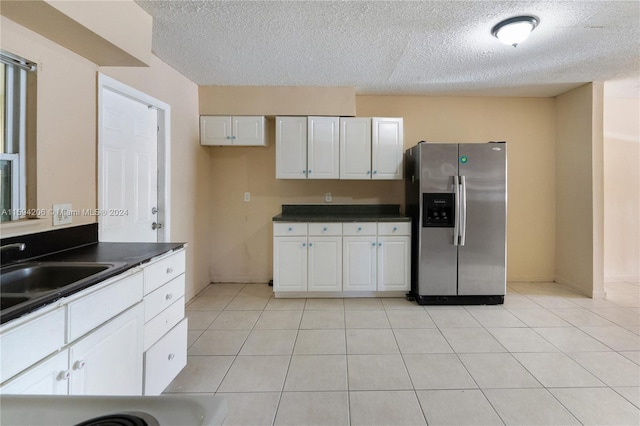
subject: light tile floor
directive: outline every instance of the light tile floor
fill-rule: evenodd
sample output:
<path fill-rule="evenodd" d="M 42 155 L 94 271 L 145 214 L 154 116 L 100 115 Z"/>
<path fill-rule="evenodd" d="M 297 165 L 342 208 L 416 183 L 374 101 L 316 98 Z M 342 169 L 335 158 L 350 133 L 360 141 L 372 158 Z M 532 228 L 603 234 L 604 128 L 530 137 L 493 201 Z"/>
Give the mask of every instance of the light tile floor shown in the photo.
<path fill-rule="evenodd" d="M 606 299 L 589 299 L 553 283 L 510 283 L 504 306 L 419 306 L 403 299 L 274 299 L 271 287 L 264 284 L 211 284 L 186 307 L 189 324 L 188 365 L 167 389 L 165 393 L 203 393 L 223 395 L 228 403 L 227 425 L 455 425 L 473 424 L 490 425 L 564 425 L 581 424 L 640 425 L 640 285 L 636 283 L 608 284 Z"/>

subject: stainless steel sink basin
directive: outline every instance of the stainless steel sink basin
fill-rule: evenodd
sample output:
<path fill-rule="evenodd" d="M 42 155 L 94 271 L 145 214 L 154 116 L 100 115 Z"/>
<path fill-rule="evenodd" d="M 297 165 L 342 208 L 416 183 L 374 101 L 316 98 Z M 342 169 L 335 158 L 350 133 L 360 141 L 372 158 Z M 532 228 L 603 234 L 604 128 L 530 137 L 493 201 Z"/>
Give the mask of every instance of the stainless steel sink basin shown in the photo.
<path fill-rule="evenodd" d="M 28 297 L 30 294 L 46 292 L 60 288 L 88 277 L 106 270 L 110 268 L 111 264 L 72 263 L 68 262 L 31 262 L 3 268 L 0 279 L 0 293 L 21 293 Z"/>
<path fill-rule="evenodd" d="M 67 296 L 96 283 L 124 269 L 126 263 L 66 262 L 62 261 L 36 262 L 31 261 L 7 266 L 0 269 L 0 324 L 4 322 L 45 305 L 61 297 Z"/>

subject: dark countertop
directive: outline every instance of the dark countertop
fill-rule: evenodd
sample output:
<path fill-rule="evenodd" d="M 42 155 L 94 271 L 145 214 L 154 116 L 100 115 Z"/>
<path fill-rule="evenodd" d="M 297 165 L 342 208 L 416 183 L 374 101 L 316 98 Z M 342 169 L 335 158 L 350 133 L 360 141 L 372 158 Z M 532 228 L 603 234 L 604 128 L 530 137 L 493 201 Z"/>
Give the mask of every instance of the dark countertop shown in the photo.
<path fill-rule="evenodd" d="M 103 242 L 90 244 L 51 254 L 28 259 L 7 266 L 7 269 L 26 261 L 31 262 L 92 262 L 114 264 L 113 268 L 97 275 L 51 292 L 47 292 L 28 301 L 2 310 L 0 314 L 0 324 L 4 323 L 45 306 L 61 298 L 66 297 L 120 274 L 132 268 L 147 262 L 160 255 L 183 247 L 185 243 L 118 243 Z"/>
<path fill-rule="evenodd" d="M 400 213 L 400 206 L 392 204 L 365 204 L 347 205 L 319 204 L 315 205 L 282 205 L 282 213 L 272 218 L 273 222 L 410 222 L 411 218 Z"/>

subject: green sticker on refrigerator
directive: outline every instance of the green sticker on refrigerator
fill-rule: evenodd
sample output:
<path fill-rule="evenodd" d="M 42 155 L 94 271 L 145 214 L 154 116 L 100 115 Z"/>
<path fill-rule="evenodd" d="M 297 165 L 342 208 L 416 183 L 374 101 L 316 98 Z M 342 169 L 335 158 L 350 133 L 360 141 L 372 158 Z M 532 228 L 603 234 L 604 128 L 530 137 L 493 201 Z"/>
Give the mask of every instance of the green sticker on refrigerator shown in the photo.
<path fill-rule="evenodd" d="M 468 157 L 466 156 L 461 156 L 459 160 L 461 164 L 466 164 L 468 161 Z"/>

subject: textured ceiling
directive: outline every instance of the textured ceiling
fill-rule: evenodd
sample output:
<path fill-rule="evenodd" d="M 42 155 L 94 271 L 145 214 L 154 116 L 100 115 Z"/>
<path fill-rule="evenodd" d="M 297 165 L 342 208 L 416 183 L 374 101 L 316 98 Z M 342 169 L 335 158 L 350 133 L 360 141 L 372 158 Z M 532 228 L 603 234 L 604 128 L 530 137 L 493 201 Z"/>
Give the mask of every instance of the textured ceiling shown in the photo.
<path fill-rule="evenodd" d="M 638 78 L 640 74 L 640 1 L 279 1 L 233 1 L 135 0 L 153 19 L 153 50 L 157 56 L 199 85 L 286 86 L 352 86 L 360 94 L 486 95 L 502 96 L 554 96 L 586 82 Z M 529 39 L 517 47 L 503 45 L 490 34 L 491 28 L 501 20 L 524 13 L 538 16 L 540 23 Z"/>

